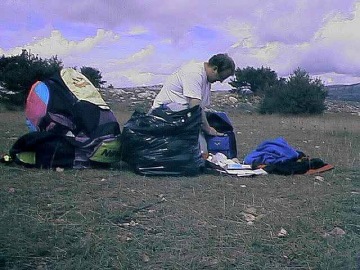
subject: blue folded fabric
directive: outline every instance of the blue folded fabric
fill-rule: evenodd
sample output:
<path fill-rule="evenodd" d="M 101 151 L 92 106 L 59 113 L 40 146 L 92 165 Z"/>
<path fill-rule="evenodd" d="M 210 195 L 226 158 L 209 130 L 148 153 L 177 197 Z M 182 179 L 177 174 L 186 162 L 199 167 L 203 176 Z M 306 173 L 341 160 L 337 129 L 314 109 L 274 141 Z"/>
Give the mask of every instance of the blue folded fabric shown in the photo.
<path fill-rule="evenodd" d="M 300 157 L 300 152 L 299 152 L 289 145 L 285 139 L 281 137 L 271 140 L 267 140 L 258 145 L 256 149 L 245 157 L 244 162 L 246 164 L 255 165 L 264 164 L 268 165 L 270 164 L 274 164 L 296 159 Z"/>

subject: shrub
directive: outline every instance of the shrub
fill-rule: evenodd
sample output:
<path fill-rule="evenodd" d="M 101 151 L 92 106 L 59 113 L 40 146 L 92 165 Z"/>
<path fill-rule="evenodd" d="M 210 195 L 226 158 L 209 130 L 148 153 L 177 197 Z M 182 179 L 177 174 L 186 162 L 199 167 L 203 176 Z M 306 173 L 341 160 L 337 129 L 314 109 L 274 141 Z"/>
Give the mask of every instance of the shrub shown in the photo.
<path fill-rule="evenodd" d="M 324 102 L 327 95 L 327 92 L 324 85 L 320 79 L 311 79 L 308 73 L 304 70 L 299 68 L 286 80 L 280 80 L 276 85 L 269 87 L 265 90 L 265 95 L 260 105 L 260 113 L 266 113 L 270 114 L 274 113 L 293 114 L 321 114 L 326 108 Z"/>
<path fill-rule="evenodd" d="M 32 85 L 37 81 L 45 80 L 61 70 L 63 66 L 62 62 L 55 55 L 49 59 L 43 59 L 35 55 L 29 53 L 24 49 L 20 55 L 6 57 L 3 55 L 0 59 L 0 88 L 5 88 L 0 90 L 0 100 L 7 108 L 11 108 L 13 106 L 24 106 L 28 94 Z M 80 71 L 83 74 L 93 83 L 95 87 L 99 87 L 107 81 L 102 81 L 102 76 L 100 71 L 94 68 L 83 66 Z"/>
<path fill-rule="evenodd" d="M 24 49 L 21 54 L 16 56 L 5 57 L 4 54 L 0 59 L 0 86 L 7 90 L 1 92 L 0 99 L 4 103 L 15 105 L 24 105 L 27 96 L 32 84 L 37 81 L 42 80 L 61 70 L 62 66 L 62 62 L 55 56 L 49 59 L 44 59 L 29 53 Z"/>
<path fill-rule="evenodd" d="M 250 86 L 251 91 L 260 96 L 266 88 L 271 87 L 276 84 L 277 84 L 278 80 L 276 72 L 271 70 L 270 68 L 266 68 L 262 67 L 256 69 L 249 66 L 243 69 L 237 68 L 235 71 L 235 79 L 228 83 L 235 88 L 234 92 L 239 92 L 243 86 Z"/>
<path fill-rule="evenodd" d="M 80 72 L 89 79 L 92 84 L 97 88 L 100 88 L 104 83 L 105 85 L 106 81 L 103 81 L 101 72 L 97 69 L 90 67 L 83 66 L 82 68 L 81 66 Z"/>

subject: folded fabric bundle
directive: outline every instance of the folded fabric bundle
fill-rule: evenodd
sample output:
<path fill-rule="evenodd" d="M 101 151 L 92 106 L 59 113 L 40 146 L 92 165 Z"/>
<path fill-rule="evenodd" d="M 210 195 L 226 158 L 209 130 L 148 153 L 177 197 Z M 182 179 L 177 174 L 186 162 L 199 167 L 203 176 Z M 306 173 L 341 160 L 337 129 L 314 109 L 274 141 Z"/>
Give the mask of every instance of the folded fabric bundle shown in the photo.
<path fill-rule="evenodd" d="M 334 168 L 334 166 L 326 163 L 322 160 L 318 158 L 310 158 L 300 151 L 295 149 L 287 143 L 287 141 L 283 138 L 280 137 L 275 139 L 262 142 L 258 147 L 244 158 L 244 163 L 252 166 L 252 168 L 261 168 L 268 173 L 281 174 L 281 175 L 304 174 L 312 174 L 326 171 Z"/>
<path fill-rule="evenodd" d="M 302 154 L 302 153 L 296 150 L 291 146 L 287 142 L 284 138 L 280 137 L 272 140 L 267 140 L 258 145 L 256 149 L 247 155 L 244 159 L 244 164 L 249 164 L 255 166 L 261 164 L 273 164 L 283 162 L 290 160 L 295 160 L 299 158 Z"/>

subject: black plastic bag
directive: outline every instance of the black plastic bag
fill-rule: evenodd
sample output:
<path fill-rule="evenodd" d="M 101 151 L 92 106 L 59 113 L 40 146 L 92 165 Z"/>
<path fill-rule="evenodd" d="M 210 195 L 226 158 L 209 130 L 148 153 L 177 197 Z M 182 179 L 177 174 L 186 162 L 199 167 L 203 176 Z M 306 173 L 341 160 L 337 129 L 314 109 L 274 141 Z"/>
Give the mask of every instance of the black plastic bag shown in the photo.
<path fill-rule="evenodd" d="M 161 108 L 154 109 L 150 114 L 135 112 L 124 126 L 121 137 L 122 145 L 122 160 L 126 162 L 138 173 L 146 175 L 194 175 L 200 172 L 204 167 L 204 161 L 201 156 L 198 141 L 201 123 L 201 108 L 198 106 L 177 112 L 173 112 L 167 109 Z"/>

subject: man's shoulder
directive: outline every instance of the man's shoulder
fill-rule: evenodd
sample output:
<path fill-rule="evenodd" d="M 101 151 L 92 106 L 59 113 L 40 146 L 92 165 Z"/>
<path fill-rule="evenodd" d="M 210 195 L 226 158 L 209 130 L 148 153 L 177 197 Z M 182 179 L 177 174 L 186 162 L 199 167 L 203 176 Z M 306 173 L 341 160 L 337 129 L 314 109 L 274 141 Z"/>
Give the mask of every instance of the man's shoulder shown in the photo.
<path fill-rule="evenodd" d="M 200 62 L 194 62 L 192 61 L 182 66 L 181 71 L 185 74 L 203 74 L 204 72 L 204 63 Z"/>
<path fill-rule="evenodd" d="M 204 63 L 202 62 L 191 61 L 187 63 L 186 63 L 181 67 L 186 68 L 193 68 L 197 69 L 203 67 Z"/>

